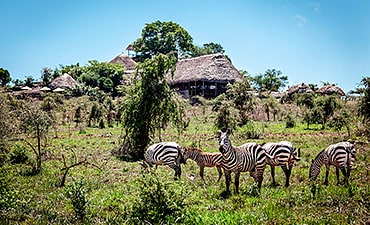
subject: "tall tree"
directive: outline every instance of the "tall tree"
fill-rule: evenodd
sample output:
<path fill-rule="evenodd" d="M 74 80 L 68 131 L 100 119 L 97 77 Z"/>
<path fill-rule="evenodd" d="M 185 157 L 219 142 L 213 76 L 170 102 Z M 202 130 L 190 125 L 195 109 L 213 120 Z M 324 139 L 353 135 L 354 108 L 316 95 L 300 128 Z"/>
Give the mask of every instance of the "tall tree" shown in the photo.
<path fill-rule="evenodd" d="M 0 69 L 0 85 L 2 86 L 6 86 L 11 80 L 10 74 L 8 70 L 1 68 Z"/>
<path fill-rule="evenodd" d="M 361 87 L 357 89 L 358 93 L 362 94 L 363 96 L 359 104 L 359 111 L 360 115 L 362 115 L 364 119 L 364 123 L 366 121 L 370 121 L 370 77 L 364 77 L 361 82 Z"/>
<path fill-rule="evenodd" d="M 173 72 L 175 68 L 175 59 L 169 57 L 162 54 L 160 54 L 151 59 L 144 60 L 146 61 L 138 65 L 138 69 L 136 73 L 137 79 L 134 79 L 133 83 L 126 93 L 124 102 L 122 104 L 122 122 L 125 135 L 124 139 L 124 152 L 128 153 L 127 155 L 135 159 L 142 159 L 144 154 L 145 149 L 149 143 L 150 138 L 154 136 L 155 132 L 165 128 L 170 122 L 180 122 L 181 116 L 178 103 L 174 99 L 174 93 L 170 88 L 166 80 L 166 76 L 170 70 Z"/>
<path fill-rule="evenodd" d="M 170 21 L 169 22 L 156 21 L 152 23 L 146 24 L 142 31 L 141 37 L 136 40 L 133 44 L 133 48 L 137 53 L 137 57 L 139 61 L 143 61 L 148 58 L 152 58 L 156 55 L 160 53 L 167 55 L 174 52 L 177 58 L 188 52 L 192 51 L 193 45 L 192 38 L 188 32 L 178 24 Z"/>
<path fill-rule="evenodd" d="M 282 74 L 283 73 L 279 70 L 273 69 L 269 69 L 263 74 L 258 75 L 253 78 L 253 82 L 255 86 L 256 89 L 261 92 L 266 91 L 270 92 L 273 91 L 280 91 L 278 90 L 285 87 L 287 83 L 288 77 Z"/>
<path fill-rule="evenodd" d="M 44 85 L 49 85 L 53 78 L 53 70 L 51 68 L 45 67 L 41 70 L 41 78 Z"/>
<path fill-rule="evenodd" d="M 219 53 L 223 54 L 225 51 L 222 46 L 221 44 L 210 42 L 212 43 L 207 43 L 200 47 L 201 46 L 194 46 L 193 51 L 192 49 L 191 56 L 193 57 L 210 54 Z"/>

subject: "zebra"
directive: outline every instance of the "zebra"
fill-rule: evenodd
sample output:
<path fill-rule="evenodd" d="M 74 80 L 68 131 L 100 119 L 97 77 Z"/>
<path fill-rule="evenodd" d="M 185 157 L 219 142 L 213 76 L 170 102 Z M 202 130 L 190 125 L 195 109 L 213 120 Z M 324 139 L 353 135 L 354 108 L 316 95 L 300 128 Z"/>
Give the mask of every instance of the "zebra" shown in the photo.
<path fill-rule="evenodd" d="M 293 145 L 293 144 L 287 141 L 282 141 L 278 142 L 270 142 L 263 144 L 262 143 L 262 147 L 266 152 L 267 153 L 273 157 L 273 160 L 268 160 L 267 162 L 270 166 L 271 170 L 272 184 L 274 186 L 276 186 L 275 175 L 275 166 L 280 166 L 284 172 L 286 177 L 285 187 L 289 187 L 289 182 L 292 169 L 293 166 L 295 161 L 299 161 L 301 160 L 300 155 L 300 149 L 298 149 L 298 157 L 297 154 L 296 149 Z"/>
<path fill-rule="evenodd" d="M 348 180 L 350 176 L 350 172 L 356 156 L 355 146 L 349 142 L 338 142 L 340 143 L 330 145 L 325 149 L 320 152 L 312 161 L 309 172 L 309 179 L 311 182 L 316 180 L 317 176 L 319 175 L 321 166 L 325 163 L 326 169 L 326 175 L 324 185 L 328 185 L 328 177 L 330 168 L 330 164 L 336 167 L 336 175 L 338 184 L 340 184 L 339 175 L 339 169 L 341 170 L 344 177 L 345 184 L 348 184 Z"/>
<path fill-rule="evenodd" d="M 212 167 L 216 166 L 216 167 L 218 171 L 218 178 L 217 182 L 221 179 L 222 175 L 222 168 L 221 166 L 223 157 L 221 153 L 217 152 L 218 153 L 213 153 L 205 152 L 198 148 L 192 148 L 188 147 L 190 148 L 184 148 L 183 153 L 184 159 L 186 162 L 189 158 L 196 162 L 200 169 L 200 170 L 199 174 L 203 181 L 204 181 L 204 167 Z"/>
<path fill-rule="evenodd" d="M 234 184 L 235 188 L 235 192 L 238 193 L 239 187 L 239 182 L 240 172 L 245 172 L 249 171 L 255 182 L 257 183 L 260 190 L 263 178 L 263 173 L 265 169 L 266 165 L 266 158 L 273 158 L 267 154 L 261 146 L 253 142 L 244 144 L 238 147 L 233 147 L 229 138 L 229 130 L 223 132 L 219 130 L 218 132 L 219 138 L 219 151 L 223 154 L 223 159 L 222 166 L 224 170 L 226 181 L 226 192 L 229 192 L 229 188 L 231 179 L 231 172 L 234 172 L 235 176 L 235 180 Z"/>
<path fill-rule="evenodd" d="M 181 174 L 181 163 L 185 163 L 181 150 L 181 146 L 175 142 L 161 142 L 152 145 L 148 147 L 144 155 L 145 162 L 149 164 L 150 168 L 154 165 L 158 166 L 159 165 L 166 165 L 175 170 L 175 175 L 174 179 L 180 178 Z M 146 167 L 146 165 L 142 166 Z"/>

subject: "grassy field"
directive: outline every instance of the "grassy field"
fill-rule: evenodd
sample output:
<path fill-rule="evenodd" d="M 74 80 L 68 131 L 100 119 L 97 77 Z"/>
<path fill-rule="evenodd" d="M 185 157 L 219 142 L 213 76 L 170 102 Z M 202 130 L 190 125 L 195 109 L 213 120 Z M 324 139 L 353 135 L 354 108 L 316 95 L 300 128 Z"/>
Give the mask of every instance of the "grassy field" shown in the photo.
<path fill-rule="evenodd" d="M 252 141 L 259 143 L 283 140 L 291 141 L 296 147 L 302 149 L 302 160 L 296 163 L 291 175 L 291 186 L 287 188 L 283 187 L 285 178 L 281 169 L 276 169 L 277 182 L 282 186 L 271 187 L 270 167 L 265 170 L 263 185 L 260 194 L 256 194 L 252 179 L 248 173 L 242 173 L 240 183 L 240 193 L 224 198 L 225 182 L 223 177 L 220 182 L 216 182 L 218 176 L 215 168 L 205 168 L 205 183 L 200 179 L 198 166 L 191 161 L 182 166 L 182 176 L 180 181 L 173 181 L 174 171 L 166 167 L 159 167 L 151 173 L 144 173 L 138 162 L 126 162 L 112 155 L 111 151 L 117 147 L 121 130 L 119 126 L 104 129 L 86 128 L 82 133 L 71 125 L 60 125 L 56 136 L 51 132 L 43 162 L 43 171 L 37 175 L 30 175 L 31 164 L 6 164 L 1 169 L 9 185 L 8 194 L 1 197 L 8 202 L 9 206 L 1 211 L 0 224 L 172 224 L 176 223 L 183 224 L 365 224 L 369 222 L 370 213 L 369 145 L 362 140 L 357 145 L 357 158 L 351 174 L 350 185 L 336 185 L 335 170 L 332 166 L 328 186 L 323 186 L 324 174 L 324 167 L 315 184 L 308 184 L 308 172 L 311 160 L 323 149 L 330 144 L 344 140 L 346 132 L 335 132 L 330 130 L 308 129 L 298 121 L 296 127 L 287 129 L 284 122 L 258 122 L 256 126 L 262 131 L 259 139 L 246 139 L 241 129 L 230 137 L 235 146 Z M 204 151 L 213 152 L 218 151 L 216 130 L 213 126 L 215 115 L 207 108 L 189 107 L 188 115 L 191 119 L 188 129 L 181 134 L 172 128 L 162 133 L 162 141 L 175 141 L 184 146 L 200 146 Z M 86 162 L 69 169 L 64 187 L 59 187 L 65 166 L 72 165 L 78 162 Z M 168 215 L 164 221 L 150 222 L 147 218 L 158 218 L 162 206 Z M 26 145 L 19 143 L 20 147 L 27 149 Z M 31 158 L 33 153 L 28 149 Z M 86 207 L 85 211 L 77 210 Z"/>

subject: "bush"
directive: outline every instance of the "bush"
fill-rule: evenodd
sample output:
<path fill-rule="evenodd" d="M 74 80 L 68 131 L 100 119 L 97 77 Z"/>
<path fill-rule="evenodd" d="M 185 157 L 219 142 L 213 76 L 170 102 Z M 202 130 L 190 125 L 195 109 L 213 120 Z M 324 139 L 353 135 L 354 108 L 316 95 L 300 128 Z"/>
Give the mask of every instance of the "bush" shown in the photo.
<path fill-rule="evenodd" d="M 252 122 L 248 122 L 247 124 L 242 127 L 241 128 L 241 133 L 248 139 L 259 139 L 259 138 L 262 133 L 261 129 L 255 124 Z"/>
<path fill-rule="evenodd" d="M 286 128 L 291 128 L 295 127 L 296 123 L 292 115 L 288 114 L 285 118 L 286 124 Z"/>
<path fill-rule="evenodd" d="M 83 220 L 85 218 L 87 206 L 88 205 L 87 194 L 88 190 L 85 188 L 85 184 L 84 182 L 80 180 L 81 181 L 76 181 L 76 182 L 67 186 L 66 191 L 66 197 L 70 199 L 72 204 L 72 207 L 76 215 L 76 216 L 79 220 Z"/>
<path fill-rule="evenodd" d="M 29 158 L 29 156 L 26 150 L 22 146 L 18 145 L 17 145 L 11 150 L 10 155 L 10 162 L 13 164 L 21 164 L 27 162 Z"/>
<path fill-rule="evenodd" d="M 143 176 L 139 181 L 139 198 L 134 202 L 132 212 L 130 218 L 132 218 L 134 224 L 139 224 L 144 222 L 150 224 L 171 224 L 175 222 L 178 223 L 184 218 L 183 209 L 187 209 L 184 197 L 188 195 L 183 193 L 183 190 L 177 182 L 169 182 L 160 180 L 159 176 L 153 172 L 154 173 Z"/>

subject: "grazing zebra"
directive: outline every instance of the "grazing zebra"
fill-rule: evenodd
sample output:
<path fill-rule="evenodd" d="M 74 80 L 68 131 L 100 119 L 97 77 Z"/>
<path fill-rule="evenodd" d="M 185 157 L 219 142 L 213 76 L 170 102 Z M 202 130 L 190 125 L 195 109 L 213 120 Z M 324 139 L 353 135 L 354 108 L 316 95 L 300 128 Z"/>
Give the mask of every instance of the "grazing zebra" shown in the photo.
<path fill-rule="evenodd" d="M 174 142 L 160 142 L 149 146 L 144 155 L 145 160 L 149 165 L 150 166 L 157 165 L 155 166 L 162 165 L 166 165 L 175 170 L 175 178 L 173 179 L 177 180 L 177 176 L 179 179 L 181 175 L 181 163 L 185 163 L 183 156 L 181 152 L 181 146 L 178 144 Z"/>
<path fill-rule="evenodd" d="M 338 142 L 340 143 L 330 145 L 325 149 L 320 152 L 312 162 L 310 167 L 309 176 L 310 181 L 315 181 L 320 172 L 320 168 L 324 163 L 326 167 L 326 175 L 324 185 L 328 185 L 328 177 L 330 168 L 330 164 L 336 167 L 336 173 L 338 184 L 340 183 L 339 176 L 339 169 L 341 170 L 344 177 L 344 181 L 347 185 L 350 174 L 350 171 L 356 156 L 356 151 L 353 144 L 346 142 Z"/>
<path fill-rule="evenodd" d="M 235 192 L 238 193 L 239 185 L 239 180 L 240 172 L 245 172 L 249 171 L 251 176 L 255 179 L 253 180 L 258 183 L 258 187 L 260 190 L 263 178 L 263 173 L 265 169 L 266 165 L 266 157 L 272 158 L 263 150 L 261 146 L 256 143 L 247 143 L 237 147 L 232 146 L 231 142 L 229 138 L 229 131 L 223 132 L 219 130 L 218 132 L 219 138 L 219 149 L 223 156 L 223 161 L 222 166 L 224 170 L 226 181 L 226 191 L 229 192 L 229 188 L 231 179 L 231 172 L 234 172 L 235 176 Z"/>
<path fill-rule="evenodd" d="M 203 181 L 204 181 L 204 167 L 212 167 L 216 166 L 216 167 L 218 171 L 218 178 L 217 182 L 219 181 L 222 176 L 222 170 L 221 166 L 223 157 L 221 153 L 213 153 L 205 152 L 198 148 L 184 148 L 183 153 L 184 159 L 186 162 L 189 158 L 196 162 L 200 169 L 200 170 L 199 174 Z"/>
<path fill-rule="evenodd" d="M 300 151 L 298 148 L 298 156 L 295 147 L 290 142 L 286 141 L 281 141 L 279 142 L 269 142 L 262 145 L 262 147 L 266 152 L 267 153 L 273 157 L 273 160 L 269 160 L 266 162 L 270 165 L 271 169 L 272 185 L 276 187 L 275 174 L 275 166 L 280 166 L 284 172 L 286 177 L 285 187 L 289 187 L 289 181 L 292 169 L 293 166 L 295 161 L 298 161 L 302 159 L 298 158 L 300 157 Z"/>

